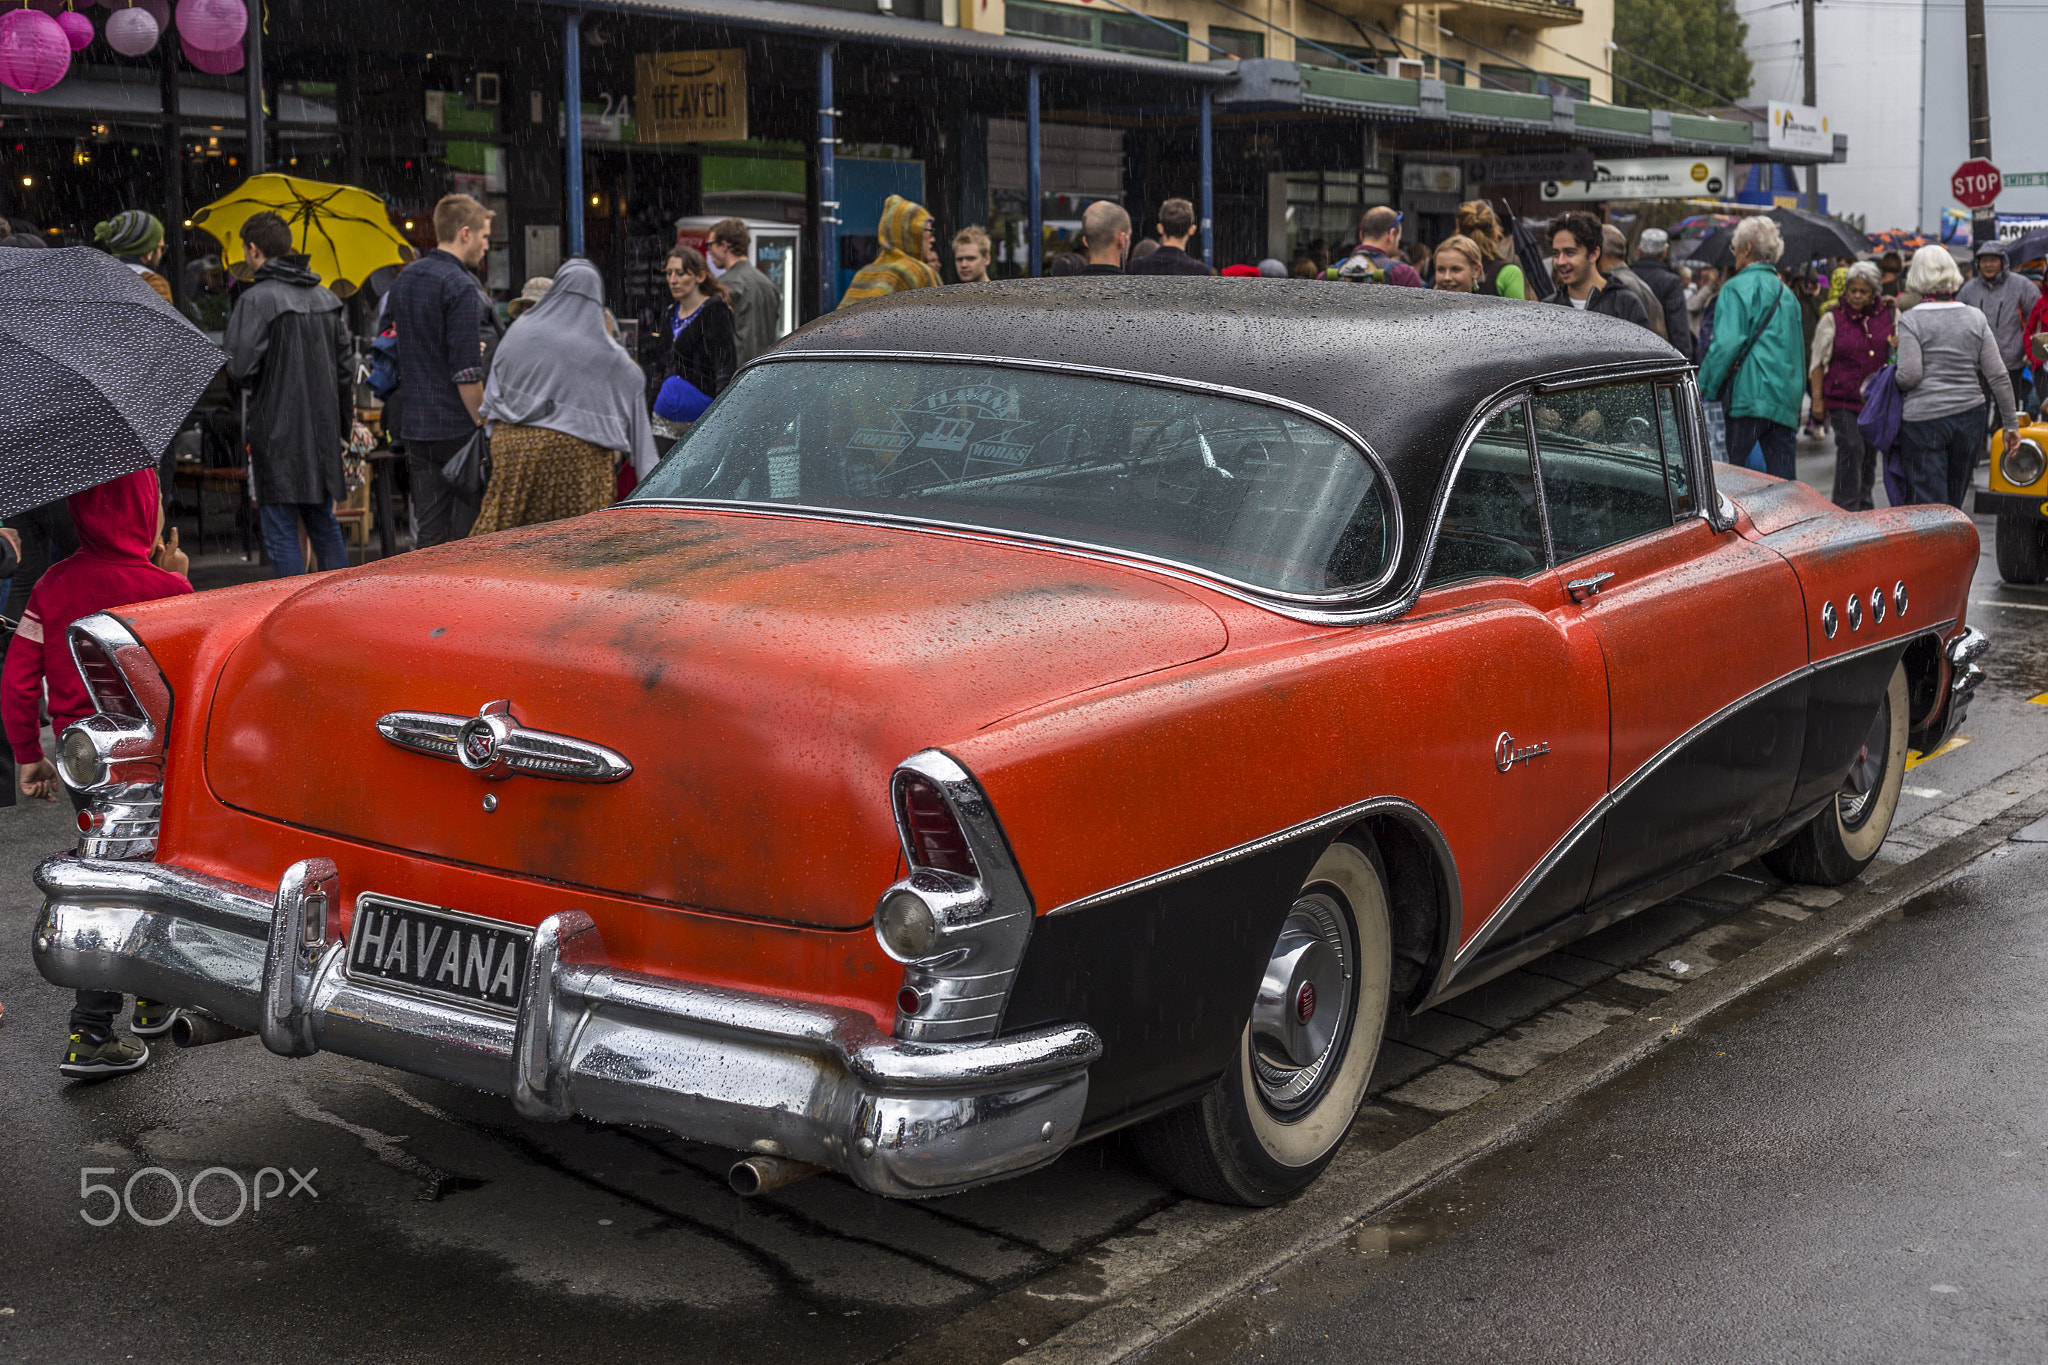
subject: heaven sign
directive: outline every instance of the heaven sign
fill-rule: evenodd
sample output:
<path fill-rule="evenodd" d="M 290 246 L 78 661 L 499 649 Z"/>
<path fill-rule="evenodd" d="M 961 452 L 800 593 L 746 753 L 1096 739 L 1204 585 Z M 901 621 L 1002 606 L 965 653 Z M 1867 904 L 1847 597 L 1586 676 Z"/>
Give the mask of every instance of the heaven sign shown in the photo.
<path fill-rule="evenodd" d="M 743 140 L 748 136 L 745 52 L 742 48 L 693 52 L 639 55 L 636 59 L 636 124 L 638 141 L 660 143 Z"/>

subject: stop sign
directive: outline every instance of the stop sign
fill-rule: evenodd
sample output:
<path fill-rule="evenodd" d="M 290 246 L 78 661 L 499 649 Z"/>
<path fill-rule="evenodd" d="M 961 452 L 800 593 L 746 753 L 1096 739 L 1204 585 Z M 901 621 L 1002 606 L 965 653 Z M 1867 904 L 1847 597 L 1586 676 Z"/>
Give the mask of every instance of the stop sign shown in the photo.
<path fill-rule="evenodd" d="M 1964 162 L 1952 176 L 1952 192 L 1958 202 L 1967 208 L 1978 209 L 1990 207 L 1998 197 L 2002 186 L 2002 177 L 1997 167 L 1984 158 L 1974 158 Z"/>

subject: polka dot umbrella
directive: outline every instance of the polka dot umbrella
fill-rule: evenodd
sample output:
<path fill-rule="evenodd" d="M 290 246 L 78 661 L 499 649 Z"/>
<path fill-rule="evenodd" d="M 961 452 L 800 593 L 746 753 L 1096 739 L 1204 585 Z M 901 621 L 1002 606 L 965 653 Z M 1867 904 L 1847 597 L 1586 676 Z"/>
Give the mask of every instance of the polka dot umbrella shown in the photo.
<path fill-rule="evenodd" d="M 10 515 L 155 464 L 225 359 L 222 352 L 123 263 L 94 248 L 59 249 L 0 248 L 0 392 L 8 396 L 0 406 L 0 515 Z"/>
<path fill-rule="evenodd" d="M 336 295 L 347 298 L 376 269 L 413 260 L 417 253 L 392 224 L 383 200 L 363 189 L 274 173 L 253 176 L 227 195 L 190 215 L 193 223 L 221 241 L 223 259 L 238 278 L 247 278 L 239 229 L 254 214 L 267 210 L 280 214 L 291 229 L 296 250 L 307 255 L 309 266 Z"/>

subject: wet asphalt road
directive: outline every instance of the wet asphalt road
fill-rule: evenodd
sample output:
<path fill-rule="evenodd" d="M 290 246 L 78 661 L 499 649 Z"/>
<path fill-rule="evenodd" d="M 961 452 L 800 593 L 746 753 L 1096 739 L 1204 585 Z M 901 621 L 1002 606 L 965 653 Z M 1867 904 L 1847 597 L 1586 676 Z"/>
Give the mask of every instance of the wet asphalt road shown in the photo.
<path fill-rule="evenodd" d="M 1807 970 L 1576 1104 L 1565 1118 L 1505 1156 L 1480 1163 L 1143 1354 L 1146 1365 L 1181 1360 L 1631 1362 L 1810 1361 L 2038 1361 L 2048 1357 L 2048 999 L 2048 845 L 2011 843 Z"/>
<path fill-rule="evenodd" d="M 0 943 L 0 1002 L 0 1359 L 421 1361 L 460 1354 L 554 1360 L 605 1350 L 678 1354 L 700 1361 L 943 1359 L 954 1365 L 999 1361 L 1238 1226 L 1242 1214 L 1179 1199 L 1145 1175 L 1121 1140 L 1092 1143 L 1037 1176 L 919 1205 L 873 1200 L 834 1178 L 815 1179 L 748 1203 L 723 1187 L 729 1155 L 643 1130 L 521 1121 L 502 1099 L 332 1056 L 286 1061 L 247 1039 L 183 1053 L 164 1046 L 147 1072 L 91 1086 L 56 1077 L 68 996 L 41 983 L 24 949 L 37 904 L 27 870 L 70 838 L 65 812 L 47 806 L 0 811 Z M 1584 1035 L 1671 989 L 1677 952 L 1697 969 L 1759 940 L 1798 909 L 1753 867 L 1585 941 L 1429 1016 L 1388 1052 L 1352 1142 L 1386 1148 Z M 1550 1358 L 1591 1358 L 1632 1309 L 1592 1268 L 1641 1256 L 1642 1229 L 1586 1216 L 1584 1152 L 1538 1160 L 1448 1215 L 1461 1229 L 1546 1172 L 1562 1193 L 1552 1226 L 1582 1226 L 1591 1251 L 1558 1237 L 1496 1266 L 1490 1290 L 1460 1290 L 1416 1323 L 1474 1323 L 1553 1294 L 1555 1280 L 1596 1305 L 1586 1323 L 1551 1317 Z M 1986 554 L 1972 615 L 1998 642 L 1963 744 L 1913 770 L 1898 818 L 1909 822 L 2048 749 L 2048 651 L 2048 592 L 2000 589 Z M 1749 1135 L 1754 1151 L 1827 1151 L 1838 1143 L 1825 1124 L 1767 1107 L 1780 1063 L 1793 1066 L 1812 1040 L 1772 1029 L 1733 1055 L 1762 1078 L 1760 1090 L 1723 1087 L 1712 1117 Z M 1660 1175 L 1678 1179 L 1734 1276 L 1758 1243 L 1744 1216 L 1716 1211 L 1724 1165 L 1687 1174 L 1683 1142 L 1629 1180 L 1601 1184 L 1609 1201 Z M 1963 996 L 1961 980 L 1908 974 L 1886 997 L 1901 1015 L 1946 1020 Z M 171 1176 L 184 1188 L 212 1167 L 264 1183 L 263 1206 L 239 1213 L 233 1177 L 207 1174 L 196 1206 L 173 1210 Z M 1259 1352 L 1220 1314 L 1187 1338 L 1206 1357 Z M 1266 1321 L 1307 1334 L 1308 1308 L 1337 1313 L 1363 1281 Z M 81 1197 L 81 1180 L 129 1188 L 129 1205 L 101 1229 L 108 1196 Z M 1776 1269 L 1757 1297 L 1758 1313 L 1799 1307 L 1772 1286 L 1788 1272 Z M 1426 1234 L 1432 1256 L 1461 1247 L 1454 1229 Z M 2025 1039 L 2009 1014 L 1998 1023 L 2008 1051 Z M 1967 1057 L 1976 1035 L 1933 1029 Z M 1650 1094 L 1635 1078 L 1611 1095 Z"/>

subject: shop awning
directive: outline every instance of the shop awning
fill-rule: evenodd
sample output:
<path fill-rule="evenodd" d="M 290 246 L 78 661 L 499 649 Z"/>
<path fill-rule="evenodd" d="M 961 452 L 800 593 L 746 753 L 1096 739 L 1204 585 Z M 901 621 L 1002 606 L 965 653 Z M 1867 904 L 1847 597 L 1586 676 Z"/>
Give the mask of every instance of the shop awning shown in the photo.
<path fill-rule="evenodd" d="M 928 22 L 780 0 L 581 0 L 565 7 L 590 12 L 612 12 L 664 17 L 712 26 L 775 33 L 792 37 L 914 48 L 966 57 L 1052 67 L 1117 72 L 1220 85 L 1237 79 L 1237 61 L 1183 62 L 984 32 Z"/>

